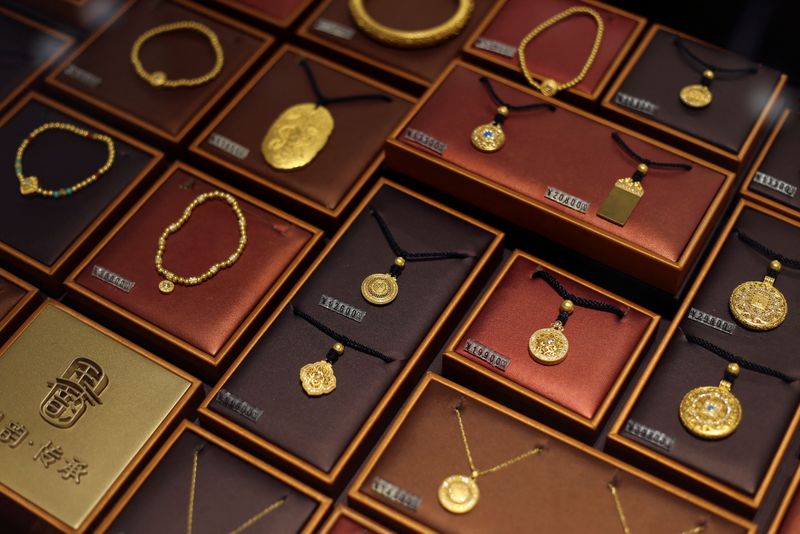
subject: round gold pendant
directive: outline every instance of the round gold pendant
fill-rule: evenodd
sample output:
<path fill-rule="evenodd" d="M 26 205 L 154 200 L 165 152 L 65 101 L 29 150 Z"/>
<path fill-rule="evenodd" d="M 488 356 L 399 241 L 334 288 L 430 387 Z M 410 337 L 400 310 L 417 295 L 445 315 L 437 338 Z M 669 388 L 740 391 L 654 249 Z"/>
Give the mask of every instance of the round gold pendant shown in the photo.
<path fill-rule="evenodd" d="M 763 281 L 748 281 L 737 286 L 730 295 L 729 306 L 733 317 L 744 326 L 750 329 L 762 331 L 770 330 L 779 326 L 786 318 L 788 311 L 787 301 L 782 293 L 770 283 Z"/>
<path fill-rule="evenodd" d="M 283 111 L 272 124 L 262 141 L 261 149 L 263 157 L 269 165 L 278 170 L 291 170 L 306 166 L 313 160 L 326 144 L 334 128 L 334 119 L 326 107 L 312 103 L 302 103 L 290 107 Z"/>
<path fill-rule="evenodd" d="M 553 365 L 561 363 L 566 357 L 569 347 L 569 343 L 567 338 L 564 334 L 560 322 L 557 322 L 549 327 L 540 329 L 534 332 L 529 339 L 529 351 L 532 357 L 538 362 L 545 365 Z"/>
<path fill-rule="evenodd" d="M 551 79 L 544 79 L 540 84 L 541 91 L 543 95 L 550 97 L 555 95 L 558 91 L 558 84 L 555 80 Z"/>
<path fill-rule="evenodd" d="M 173 282 L 168 280 L 163 280 L 159 282 L 158 287 L 159 291 L 163 294 L 168 294 L 173 292 L 175 286 Z"/>
<path fill-rule="evenodd" d="M 326 359 L 308 364 L 302 367 L 299 374 L 302 386 L 305 392 L 310 396 L 319 396 L 331 393 L 336 387 L 336 379 L 332 365 Z"/>
<path fill-rule="evenodd" d="M 395 300 L 399 291 L 399 287 L 396 279 L 389 274 L 381 273 L 368 275 L 361 284 L 361 293 L 365 300 L 374 305 L 385 305 L 390 303 Z"/>
<path fill-rule="evenodd" d="M 441 506 L 451 513 L 462 514 L 471 511 L 476 505 L 479 499 L 479 490 L 477 484 L 473 478 L 463 475 L 452 475 L 445 479 L 440 486 L 438 492 L 438 498 Z"/>
<path fill-rule="evenodd" d="M 505 135 L 502 128 L 499 124 L 491 123 L 478 126 L 472 131 L 471 138 L 472 145 L 477 149 L 483 152 L 494 152 L 500 149 L 504 145 L 505 139 Z"/>
<path fill-rule="evenodd" d="M 683 87 L 680 92 L 680 100 L 686 105 L 693 108 L 702 108 L 708 106 L 712 100 L 712 94 L 708 87 L 698 84 L 694 84 Z"/>
<path fill-rule="evenodd" d="M 740 423 L 742 415 L 742 409 L 739 401 L 730 390 L 719 386 L 706 386 L 693 389 L 686 394 L 681 401 L 679 410 L 681 422 L 689 432 L 698 437 L 709 439 L 719 439 L 727 437 L 734 432 Z"/>

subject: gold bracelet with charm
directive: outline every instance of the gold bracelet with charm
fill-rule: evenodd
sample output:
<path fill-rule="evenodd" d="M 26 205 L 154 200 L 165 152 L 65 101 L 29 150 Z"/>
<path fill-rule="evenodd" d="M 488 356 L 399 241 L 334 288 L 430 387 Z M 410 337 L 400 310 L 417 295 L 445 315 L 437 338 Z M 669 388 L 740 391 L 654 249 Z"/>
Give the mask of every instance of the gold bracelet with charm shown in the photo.
<path fill-rule="evenodd" d="M 216 190 L 207 193 L 203 193 L 196 197 L 184 210 L 180 218 L 166 227 L 159 238 L 155 259 L 155 266 L 158 273 L 164 278 L 158 285 L 159 291 L 163 294 L 170 294 L 174 289 L 176 284 L 187 286 L 192 286 L 200 284 L 215 276 L 223 269 L 231 267 L 240 257 L 247 243 L 246 220 L 244 215 L 235 198 L 231 194 Z M 163 256 L 165 252 L 168 237 L 179 230 L 191 217 L 195 208 L 210 200 L 221 200 L 229 204 L 237 219 L 237 223 L 240 236 L 238 244 L 234 252 L 222 261 L 216 263 L 210 267 L 202 274 L 193 276 L 181 276 L 165 268 L 163 264 Z"/>
<path fill-rule="evenodd" d="M 604 31 L 604 23 L 599 13 L 593 9 L 586 7 L 571 7 L 557 14 L 538 25 L 523 38 L 518 47 L 519 64 L 522 71 L 529 84 L 546 96 L 553 96 L 559 92 L 573 87 L 584 79 L 595 59 L 599 50 Z M 527 67 L 525 51 L 531 40 L 550 27 L 573 15 L 585 15 L 594 19 L 597 27 L 594 43 L 587 59 L 577 76 L 571 80 L 560 84 L 552 78 L 545 78 L 540 82 L 536 81 Z"/>
<path fill-rule="evenodd" d="M 735 75 L 752 74 L 758 71 L 755 67 L 751 67 L 736 69 L 724 68 L 718 67 L 703 60 L 691 51 L 680 37 L 675 37 L 674 43 L 679 50 L 687 57 L 703 69 L 699 84 L 693 84 L 685 86 L 679 91 L 679 97 L 682 103 L 691 108 L 704 108 L 711 104 L 713 96 L 710 89 L 712 83 L 718 74 Z"/>
<path fill-rule="evenodd" d="M 139 36 L 131 47 L 130 60 L 137 74 L 154 87 L 163 88 L 194 87 L 205 84 L 214 79 L 222 70 L 224 63 L 224 53 L 217 34 L 210 27 L 195 21 L 179 21 L 158 26 L 148 30 Z M 149 72 L 143 65 L 139 56 L 141 47 L 150 39 L 163 33 L 186 30 L 197 32 L 203 35 L 208 39 L 215 57 L 215 62 L 211 70 L 205 74 L 194 78 L 183 78 L 170 80 L 164 71 Z"/>
<path fill-rule="evenodd" d="M 454 14 L 446 21 L 433 27 L 420 30 L 402 30 L 390 27 L 380 23 L 369 14 L 364 6 L 365 0 L 349 0 L 348 4 L 351 15 L 357 27 L 369 37 L 385 45 L 400 48 L 420 48 L 433 46 L 457 36 L 467 24 L 474 7 L 474 0 L 458 0 L 458 5 Z"/>

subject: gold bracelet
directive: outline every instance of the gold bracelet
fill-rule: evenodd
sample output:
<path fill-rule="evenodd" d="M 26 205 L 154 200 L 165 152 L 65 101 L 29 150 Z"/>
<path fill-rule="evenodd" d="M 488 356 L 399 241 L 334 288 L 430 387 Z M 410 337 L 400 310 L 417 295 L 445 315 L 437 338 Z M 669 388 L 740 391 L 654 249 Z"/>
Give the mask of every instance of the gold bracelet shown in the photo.
<path fill-rule="evenodd" d="M 521 70 L 529 83 L 546 96 L 554 96 L 557 92 L 574 87 L 583 80 L 596 57 L 603 37 L 604 25 L 601 17 L 597 11 L 587 7 L 571 7 L 557 14 L 538 25 L 521 40 L 518 49 L 519 62 Z M 590 54 L 578 75 L 568 82 L 561 84 L 550 78 L 544 78 L 540 84 L 533 78 L 526 64 L 525 49 L 530 41 L 546 29 L 571 16 L 581 14 L 591 16 L 598 26 L 595 38 Z"/>
<path fill-rule="evenodd" d="M 381 24 L 368 14 L 364 5 L 364 0 L 349 0 L 349 9 L 356 25 L 368 36 L 377 41 L 390 46 L 401 48 L 415 48 L 430 47 L 452 38 L 459 34 L 466 25 L 474 8 L 474 0 L 458 0 L 458 6 L 455 13 L 447 21 L 432 27 L 420 30 L 401 30 Z"/>
<path fill-rule="evenodd" d="M 50 122 L 42 125 L 33 130 L 22 142 L 16 151 L 15 166 L 15 172 L 20 184 L 20 193 L 27 196 L 37 194 L 45 197 L 56 198 L 68 196 L 92 184 L 110 169 L 115 159 L 115 148 L 112 138 L 103 134 L 91 132 L 68 123 L 58 122 Z M 30 142 L 42 133 L 54 129 L 66 131 L 91 140 L 102 141 L 107 145 L 108 155 L 106 162 L 93 174 L 82 180 L 64 188 L 53 190 L 41 188 L 37 176 L 24 176 L 22 164 L 23 155 Z"/>
<path fill-rule="evenodd" d="M 207 83 L 219 74 L 224 64 L 224 54 L 218 37 L 214 31 L 204 24 L 192 21 L 179 21 L 158 26 L 146 31 L 137 38 L 131 49 L 130 60 L 137 74 L 146 81 L 155 87 L 173 88 L 198 86 Z M 212 47 L 215 57 L 215 64 L 209 72 L 201 76 L 193 78 L 184 78 L 173 80 L 168 79 L 166 73 L 162 71 L 148 72 L 143 66 L 139 57 L 140 49 L 145 42 L 155 36 L 165 33 L 180 30 L 189 30 L 198 32 L 206 36 Z"/>

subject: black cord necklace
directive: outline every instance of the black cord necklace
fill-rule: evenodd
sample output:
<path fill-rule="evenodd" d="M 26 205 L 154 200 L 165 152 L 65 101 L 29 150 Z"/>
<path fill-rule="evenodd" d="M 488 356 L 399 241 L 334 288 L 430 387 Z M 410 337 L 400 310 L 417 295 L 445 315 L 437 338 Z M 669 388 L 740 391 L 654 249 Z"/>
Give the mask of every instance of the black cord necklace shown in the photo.
<path fill-rule="evenodd" d="M 334 373 L 333 366 L 343 354 L 346 346 L 350 348 L 379 359 L 388 364 L 395 360 L 378 351 L 356 341 L 335 331 L 318 320 L 292 305 L 294 315 L 303 319 L 332 339 L 336 341 L 328 351 L 324 360 L 307 364 L 300 369 L 300 378 L 303 389 L 310 396 L 320 396 L 333 392 L 336 387 L 336 378 Z"/>
<path fill-rule="evenodd" d="M 502 125 L 506 119 L 510 111 L 522 111 L 543 108 L 555 111 L 556 107 L 549 103 L 539 103 L 524 105 L 512 105 L 502 100 L 496 92 L 488 77 L 482 76 L 479 80 L 486 88 L 491 98 L 498 106 L 496 114 L 492 122 L 480 125 L 473 130 L 471 134 L 471 141 L 473 146 L 479 151 L 491 153 L 499 150 L 505 144 L 505 135 Z"/>
<path fill-rule="evenodd" d="M 767 247 L 739 230 L 734 229 L 739 240 L 771 260 L 769 264 L 763 281 L 747 281 L 740 284 L 732 291 L 729 302 L 729 306 L 732 316 L 741 324 L 747 328 L 759 331 L 767 331 L 778 327 L 785 319 L 788 313 L 788 305 L 785 297 L 780 290 L 774 287 L 774 283 L 782 267 L 785 266 L 796 269 L 800 269 L 800 260 L 789 258 Z"/>
<path fill-rule="evenodd" d="M 611 136 L 618 145 L 639 164 L 632 176 L 618 179 L 597 212 L 598 216 L 623 227 L 643 196 L 645 192 L 641 182 L 651 168 L 679 169 L 687 171 L 692 169 L 691 165 L 683 163 L 657 162 L 643 157 L 631 149 L 617 132 L 612 132 Z"/>
<path fill-rule="evenodd" d="M 718 386 L 703 386 L 692 389 L 684 395 L 680 404 L 679 413 L 682 424 L 695 436 L 707 439 L 720 439 L 731 435 L 739 426 L 742 416 L 742 410 L 740 402 L 731 391 L 734 382 L 742 368 L 777 378 L 787 383 L 797 380 L 779 371 L 744 359 L 704 339 L 686 334 L 685 337 L 688 342 L 695 344 L 721 357 L 729 362 L 724 375 Z"/>
<path fill-rule="evenodd" d="M 447 259 L 462 259 L 470 256 L 460 252 L 411 252 L 404 249 L 398 244 L 386 222 L 377 210 L 370 208 L 370 213 L 375 219 L 389 245 L 396 257 L 388 273 L 377 273 L 368 275 L 361 283 L 361 294 L 367 302 L 376 305 L 385 305 L 394 301 L 399 292 L 397 279 L 402 273 L 407 262 Z"/>
<path fill-rule="evenodd" d="M 271 125 L 262 141 L 261 151 L 266 163 L 278 170 L 291 170 L 307 166 L 325 146 L 334 128 L 334 118 L 326 106 L 341 103 L 366 100 L 376 100 L 391 103 L 392 97 L 381 93 L 353 95 L 337 97 L 326 97 L 322 92 L 308 62 L 302 58 L 298 64 L 303 68 L 316 99 L 314 103 L 308 102 L 293 105 L 283 111 Z"/>
<path fill-rule="evenodd" d="M 674 42 L 675 46 L 688 58 L 703 69 L 701 79 L 699 83 L 686 86 L 682 88 L 679 95 L 682 103 L 692 108 L 703 108 L 709 105 L 712 100 L 712 94 L 710 90 L 711 83 L 715 78 L 724 79 L 730 79 L 734 76 L 748 74 L 753 74 L 757 72 L 757 68 L 752 66 L 747 68 L 726 68 L 718 67 L 705 61 L 690 50 L 682 38 L 675 37 Z M 725 78 L 719 78 L 720 74 L 725 75 Z"/>
<path fill-rule="evenodd" d="M 537 330 L 530 336 L 528 346 L 530 354 L 535 361 L 545 365 L 553 365 L 561 363 L 566 357 L 569 347 L 569 342 L 563 330 L 576 305 L 581 307 L 614 314 L 620 319 L 624 317 L 626 312 L 618 307 L 606 302 L 593 300 L 577 296 L 567 291 L 563 286 L 551 273 L 541 270 L 535 270 L 530 277 L 534 280 L 543 278 L 550 286 L 563 300 L 556 320 L 548 327 Z"/>

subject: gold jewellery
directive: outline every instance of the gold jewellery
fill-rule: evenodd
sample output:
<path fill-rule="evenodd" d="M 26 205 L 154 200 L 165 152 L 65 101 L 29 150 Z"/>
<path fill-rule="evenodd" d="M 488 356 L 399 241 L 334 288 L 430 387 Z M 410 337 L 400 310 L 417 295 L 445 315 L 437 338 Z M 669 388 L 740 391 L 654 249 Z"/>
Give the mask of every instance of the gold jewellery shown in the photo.
<path fill-rule="evenodd" d="M 68 196 L 92 184 L 110 169 L 115 159 L 115 147 L 112 138 L 106 135 L 89 131 L 67 123 L 59 122 L 50 122 L 42 125 L 33 130 L 22 142 L 16 151 L 15 166 L 15 172 L 20 185 L 20 195 L 38 195 L 51 198 L 58 198 Z M 32 141 L 41 134 L 50 130 L 62 130 L 91 140 L 104 142 L 107 146 L 108 154 L 107 160 L 95 173 L 84 179 L 69 186 L 55 190 L 41 188 L 37 176 L 24 176 L 22 162 L 25 150 Z"/>
<path fill-rule="evenodd" d="M 679 97 L 682 103 L 688 107 L 697 109 L 706 107 L 711 104 L 713 96 L 710 88 L 714 79 L 720 74 L 724 75 L 753 74 L 758 70 L 754 67 L 743 68 L 737 69 L 721 68 L 705 61 L 691 51 L 680 37 L 675 37 L 674 43 L 679 50 L 692 61 L 703 69 L 701 79 L 698 84 L 691 84 L 683 87 L 679 93 Z"/>
<path fill-rule="evenodd" d="M 165 88 L 191 87 L 205 84 L 215 78 L 221 71 L 224 64 L 224 53 L 217 34 L 209 27 L 201 23 L 193 21 L 179 21 L 158 26 L 147 30 L 136 39 L 131 49 L 130 60 L 137 74 L 154 87 Z M 145 69 L 139 57 L 141 47 L 150 39 L 162 33 L 186 30 L 198 32 L 207 38 L 214 52 L 215 62 L 211 70 L 205 74 L 194 78 L 183 78 L 172 80 L 168 79 L 165 71 L 158 71 L 150 72 Z"/>
<path fill-rule="evenodd" d="M 157 251 L 155 257 L 155 266 L 157 271 L 165 279 L 158 283 L 158 290 L 163 294 L 170 294 L 174 289 L 176 283 L 185 286 L 198 285 L 212 278 L 222 269 L 229 268 L 239 259 L 247 243 L 246 224 L 246 219 L 235 198 L 230 194 L 218 190 L 200 194 L 185 208 L 181 217 L 176 221 L 166 227 L 159 238 Z M 227 202 L 237 217 L 240 236 L 236 250 L 224 260 L 216 263 L 200 275 L 184 277 L 174 273 L 163 266 L 163 257 L 166 247 L 168 237 L 179 230 L 191 217 L 194 209 L 209 200 L 217 199 Z"/>
<path fill-rule="evenodd" d="M 460 408 L 456 406 L 454 409 L 457 419 L 470 470 L 470 475 L 452 475 L 446 478 L 441 484 L 438 491 L 438 499 L 441 506 L 446 510 L 455 514 L 461 514 L 469 512 L 477 505 L 480 495 L 479 489 L 476 480 L 481 476 L 493 473 L 541 452 L 543 448 L 537 447 L 491 468 L 483 470 L 478 470 L 473 460 L 465 431 Z"/>
<path fill-rule="evenodd" d="M 538 25 L 525 36 L 521 41 L 518 48 L 519 63 L 524 76 L 530 84 L 546 96 L 553 96 L 560 91 L 568 89 L 573 87 L 582 81 L 588 72 L 596 57 L 602 40 L 604 29 L 604 23 L 598 12 L 588 7 L 571 7 L 555 15 Z M 597 27 L 595 39 L 589 55 L 578 75 L 570 81 L 563 83 L 559 83 L 550 78 L 545 78 L 541 82 L 537 82 L 527 67 L 525 50 L 529 42 L 545 30 L 571 16 L 583 14 L 592 17 L 596 23 Z"/>
<path fill-rule="evenodd" d="M 368 13 L 364 5 L 365 0 L 349 0 L 349 10 L 357 27 L 372 39 L 389 46 L 400 48 L 417 48 L 430 47 L 452 38 L 459 34 L 467 24 L 474 7 L 474 0 L 458 0 L 458 6 L 454 14 L 447 21 L 430 28 L 419 30 L 401 30 L 381 24 Z"/>
<path fill-rule="evenodd" d="M 607 487 L 611 493 L 622 529 L 624 534 L 633 534 L 628 524 L 626 516 L 623 509 L 619 495 L 619 490 L 615 479 L 607 483 Z M 687 530 L 682 531 L 680 534 L 699 534 L 705 531 L 706 527 L 705 522 Z"/>

